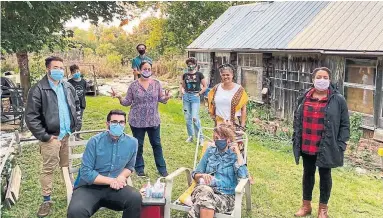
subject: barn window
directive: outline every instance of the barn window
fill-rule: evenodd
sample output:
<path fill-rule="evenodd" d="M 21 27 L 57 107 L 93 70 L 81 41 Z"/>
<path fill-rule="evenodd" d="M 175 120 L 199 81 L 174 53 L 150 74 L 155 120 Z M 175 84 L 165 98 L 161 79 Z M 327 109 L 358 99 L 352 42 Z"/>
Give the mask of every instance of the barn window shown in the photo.
<path fill-rule="evenodd" d="M 197 59 L 199 67 L 200 67 L 199 71 L 204 75 L 207 81 L 207 84 L 209 84 L 210 78 L 211 64 L 210 57 L 210 53 L 208 52 L 196 52 L 195 54 L 195 58 Z"/>
<path fill-rule="evenodd" d="M 237 81 L 241 83 L 246 90 L 251 99 L 258 102 L 262 102 L 262 93 L 261 95 L 262 87 L 263 70 L 262 63 L 262 54 L 257 54 L 239 53 L 238 56 L 238 76 Z"/>
<path fill-rule="evenodd" d="M 372 60 L 363 60 L 349 59 L 346 63 L 346 69 L 344 87 L 344 94 L 347 101 L 348 107 L 351 111 L 363 113 L 369 115 L 374 115 L 374 98 L 376 75 L 376 61 Z"/>

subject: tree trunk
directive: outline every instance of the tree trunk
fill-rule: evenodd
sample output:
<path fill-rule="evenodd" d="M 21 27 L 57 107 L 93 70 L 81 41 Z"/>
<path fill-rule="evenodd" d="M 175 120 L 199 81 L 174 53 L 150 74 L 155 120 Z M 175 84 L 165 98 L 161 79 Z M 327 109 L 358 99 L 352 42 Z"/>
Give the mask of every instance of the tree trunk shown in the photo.
<path fill-rule="evenodd" d="M 28 92 L 31 86 L 30 77 L 29 65 L 28 54 L 27 52 L 17 52 L 16 54 L 19 68 L 20 70 L 20 77 L 21 87 L 24 89 L 23 94 L 25 101 L 27 98 Z"/>

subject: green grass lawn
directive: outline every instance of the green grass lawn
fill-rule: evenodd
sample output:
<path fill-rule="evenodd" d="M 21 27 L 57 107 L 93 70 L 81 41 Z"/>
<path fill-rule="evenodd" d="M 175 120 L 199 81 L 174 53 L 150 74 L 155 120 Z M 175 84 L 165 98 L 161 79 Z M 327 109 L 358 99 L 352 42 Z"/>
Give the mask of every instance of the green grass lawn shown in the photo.
<path fill-rule="evenodd" d="M 252 196 L 253 208 L 250 214 L 245 213 L 244 217 L 293 217 L 301 202 L 301 186 L 302 166 L 295 165 L 290 145 L 264 138 L 254 137 L 250 139 L 249 148 L 248 167 L 255 180 L 255 185 L 252 186 Z M 373 174 L 361 175 L 355 174 L 353 169 L 349 167 L 333 169 L 333 187 L 329 205 L 329 213 L 331 217 L 348 218 L 374 217 L 379 218 L 383 217 L 383 186 L 382 181 L 375 178 Z M 182 166 L 192 167 L 195 145 L 184 142 L 187 136 L 181 102 L 177 100 L 172 100 L 166 105 L 161 104 L 160 109 L 162 122 L 161 127 L 162 142 L 169 173 Z M 21 168 L 23 173 L 20 198 L 16 205 L 10 210 L 3 209 L 2 217 L 14 217 L 23 218 L 34 217 L 42 200 L 39 179 L 39 174 L 41 167 L 41 159 L 37 144 L 24 145 L 22 154 L 18 156 L 17 161 Z M 127 111 L 129 110 L 119 105 L 117 100 L 109 97 L 87 97 L 88 107 L 85 112 L 83 130 L 98 129 L 105 128 L 106 115 L 112 109 L 118 108 Z M 66 200 L 65 187 L 59 170 L 56 170 L 52 198 L 54 202 L 53 212 L 51 216 L 59 218 L 66 217 Z M 146 137 L 144 153 L 146 167 L 145 171 L 153 181 L 159 176 L 155 167 L 152 151 Z M 179 196 L 186 188 L 186 181 L 184 176 L 175 181 L 173 196 Z M 319 192 L 319 179 L 317 174 L 316 184 L 313 195 L 313 206 L 315 217 L 318 206 Z M 120 217 L 120 213 L 107 210 L 96 212 L 95 217 L 103 218 Z M 205 109 L 203 108 L 202 117 L 203 125 L 212 126 L 207 116 Z M 135 187 L 140 188 L 145 181 L 137 179 L 134 175 L 133 180 Z M 173 213 L 173 217 L 186 217 L 186 213 Z M 280 147 L 278 150 L 270 148 Z M 128 127 L 126 132 L 131 133 Z"/>

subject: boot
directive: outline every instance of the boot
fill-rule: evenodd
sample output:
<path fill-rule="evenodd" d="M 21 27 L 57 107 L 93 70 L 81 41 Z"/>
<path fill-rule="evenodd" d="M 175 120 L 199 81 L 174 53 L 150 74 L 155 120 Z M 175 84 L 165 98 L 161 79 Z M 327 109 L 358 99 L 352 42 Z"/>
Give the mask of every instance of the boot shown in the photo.
<path fill-rule="evenodd" d="M 328 215 L 328 208 L 327 204 L 324 204 L 320 203 L 319 205 L 318 214 L 318 218 L 326 218 L 330 217 Z"/>
<path fill-rule="evenodd" d="M 305 200 L 303 200 L 301 208 L 299 209 L 297 213 L 295 213 L 295 216 L 298 217 L 304 217 L 311 214 L 312 210 L 311 203 L 311 201 Z"/>

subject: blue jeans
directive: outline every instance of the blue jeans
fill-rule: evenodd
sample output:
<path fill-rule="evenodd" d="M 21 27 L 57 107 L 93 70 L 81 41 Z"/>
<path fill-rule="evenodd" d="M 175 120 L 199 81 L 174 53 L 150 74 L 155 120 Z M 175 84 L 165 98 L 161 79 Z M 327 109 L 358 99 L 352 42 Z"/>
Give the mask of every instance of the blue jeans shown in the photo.
<path fill-rule="evenodd" d="M 133 134 L 133 137 L 137 139 L 138 141 L 138 148 L 136 160 L 135 167 L 136 172 L 144 172 L 144 168 L 143 147 L 145 135 L 146 131 L 147 132 L 151 146 L 152 146 L 154 156 L 156 165 L 158 172 L 162 174 L 163 173 L 167 172 L 166 165 L 163 155 L 163 152 L 161 144 L 160 131 L 160 124 L 159 126 L 153 127 L 142 128 L 138 128 L 131 126 L 130 127 Z"/>
<path fill-rule="evenodd" d="M 199 116 L 200 104 L 200 97 L 195 94 L 197 93 L 185 93 L 183 96 L 183 108 L 185 116 L 188 135 L 189 137 L 193 137 L 194 134 L 197 139 L 197 135 L 201 127 L 201 125 Z M 202 135 L 201 133 L 201 137 L 202 139 Z"/>

